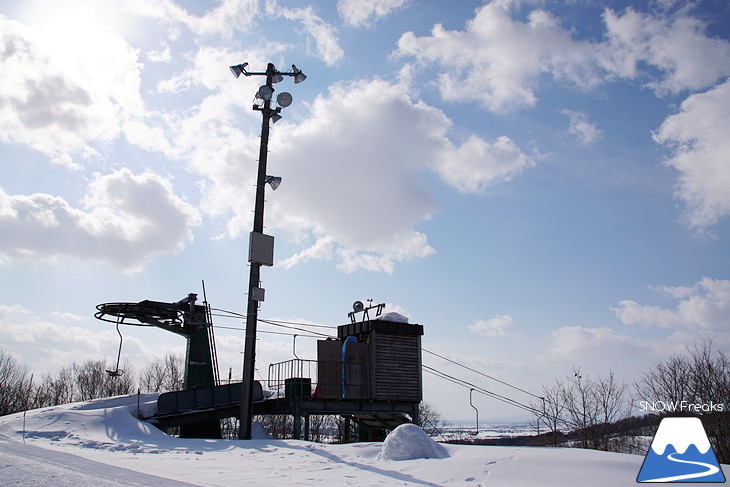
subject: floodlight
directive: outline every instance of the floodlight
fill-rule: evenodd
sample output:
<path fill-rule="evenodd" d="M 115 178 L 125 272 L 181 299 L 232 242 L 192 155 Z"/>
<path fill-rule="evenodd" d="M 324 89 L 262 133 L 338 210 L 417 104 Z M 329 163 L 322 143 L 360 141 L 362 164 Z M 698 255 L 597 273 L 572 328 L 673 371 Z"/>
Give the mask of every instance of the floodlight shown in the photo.
<path fill-rule="evenodd" d="M 280 185 L 282 181 L 281 177 L 267 175 L 265 181 L 267 183 L 271 186 L 272 190 L 276 190 Z"/>
<path fill-rule="evenodd" d="M 283 92 L 277 95 L 277 104 L 284 108 L 288 107 L 292 103 L 293 99 L 290 93 L 286 92 Z"/>
<path fill-rule="evenodd" d="M 271 82 L 274 83 L 278 83 L 282 81 L 283 81 L 283 76 L 278 72 L 273 64 L 274 63 L 269 63 L 267 67 L 266 74 L 271 78 Z"/>
<path fill-rule="evenodd" d="M 233 74 L 236 78 L 239 78 L 242 73 L 245 73 L 245 69 L 248 65 L 248 63 L 247 62 L 238 65 L 230 66 L 230 69 Z"/>
<path fill-rule="evenodd" d="M 271 119 L 272 123 L 275 123 L 282 119 L 282 116 L 277 113 L 275 113 L 271 115 Z"/>
<path fill-rule="evenodd" d="M 258 92 L 258 96 L 265 101 L 270 101 L 272 97 L 274 90 L 273 88 L 267 85 L 263 85 L 259 88 Z"/>
<path fill-rule="evenodd" d="M 294 65 L 292 65 L 292 70 L 294 74 L 294 80 L 295 84 L 297 84 L 303 82 L 307 78 L 301 70 L 299 69 Z"/>

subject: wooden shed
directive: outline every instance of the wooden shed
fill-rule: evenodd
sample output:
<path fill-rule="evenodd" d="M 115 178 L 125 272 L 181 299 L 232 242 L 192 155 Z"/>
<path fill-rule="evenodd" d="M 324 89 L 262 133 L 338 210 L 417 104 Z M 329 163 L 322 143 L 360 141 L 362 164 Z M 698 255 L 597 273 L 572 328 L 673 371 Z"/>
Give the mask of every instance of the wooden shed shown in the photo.
<path fill-rule="evenodd" d="M 421 337 L 424 329 L 421 325 L 377 319 L 338 326 L 338 340 L 323 340 L 318 342 L 318 397 L 324 399 L 360 399 L 386 401 L 408 401 L 419 402 L 422 400 Z"/>

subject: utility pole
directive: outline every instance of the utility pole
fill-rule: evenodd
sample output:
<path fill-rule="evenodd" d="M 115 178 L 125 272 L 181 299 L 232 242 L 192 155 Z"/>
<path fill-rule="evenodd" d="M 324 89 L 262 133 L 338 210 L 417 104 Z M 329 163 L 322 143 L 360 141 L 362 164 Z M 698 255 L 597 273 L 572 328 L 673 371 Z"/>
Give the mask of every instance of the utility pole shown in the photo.
<path fill-rule="evenodd" d="M 260 271 L 262 265 L 273 266 L 273 238 L 263 234 L 264 226 L 265 187 L 267 183 L 275 190 L 281 182 L 281 178 L 267 175 L 267 161 L 270 121 L 276 122 L 281 118 L 280 111 L 291 103 L 291 95 L 282 92 L 278 97 L 276 102 L 279 106 L 272 108 L 273 84 L 282 81 L 284 75 L 294 77 L 295 84 L 303 81 L 307 77 L 292 64 L 292 72 L 279 72 L 272 63 L 269 63 L 265 72 L 247 72 L 248 63 L 229 67 L 237 79 L 242 73 L 246 76 L 259 75 L 266 76 L 266 83 L 260 87 L 256 96 L 263 104 L 254 104 L 253 109 L 262 113 L 262 123 L 256 187 L 253 228 L 249 240 L 249 259 L 250 267 L 244 350 L 243 377 L 239 429 L 239 439 L 251 439 L 252 432 L 253 402 L 258 307 L 260 302 L 264 300 L 264 289 L 260 287 Z"/>

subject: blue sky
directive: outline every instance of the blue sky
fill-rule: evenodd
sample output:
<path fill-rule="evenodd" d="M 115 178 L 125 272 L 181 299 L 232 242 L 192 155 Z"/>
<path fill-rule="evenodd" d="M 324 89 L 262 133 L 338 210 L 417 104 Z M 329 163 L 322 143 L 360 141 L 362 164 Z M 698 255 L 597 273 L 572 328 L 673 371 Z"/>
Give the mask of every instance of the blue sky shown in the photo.
<path fill-rule="evenodd" d="M 268 172 L 284 178 L 279 190 L 267 192 L 266 232 L 276 237 L 275 266 L 261 272 L 266 295 L 259 317 L 334 326 L 345 323 L 353 301 L 373 299 L 425 326 L 424 347 L 531 391 L 579 366 L 587 374 L 615 374 L 630 383 L 655 362 L 684 350 L 688 340 L 711 337 L 717 349 L 730 351 L 730 218 L 730 80 L 730 9 L 724 1 L 591 2 L 374 0 L 329 2 L 233 0 L 203 2 L 160 0 L 38 2 L 5 2 L 1 8 L 0 95 L 0 344 L 39 374 L 85 359 L 115 359 L 118 342 L 114 328 L 93 318 L 95 304 L 113 301 L 176 301 L 205 284 L 213 307 L 239 312 L 245 311 L 247 236 L 251 226 L 261 115 L 250 108 L 261 78 L 233 78 L 227 66 L 247 62 L 258 72 L 270 61 L 283 71 L 295 63 L 309 78 L 296 86 L 289 78 L 275 87 L 295 98 L 271 132 Z M 183 351 L 180 339 L 158 330 L 126 326 L 123 359 L 137 369 L 167 351 Z M 425 399 L 450 419 L 471 418 L 467 391 L 425 375 Z M 243 331 L 219 328 L 216 335 L 223 374 L 241 375 Z M 292 337 L 261 333 L 257 366 L 292 358 Z M 480 417 L 494 420 L 522 417 L 520 412 L 480 396 Z M 477 378 L 430 355 L 427 364 L 471 381 Z M 314 359 L 315 339 L 299 338 L 296 354 Z M 477 383 L 493 391 L 515 393 L 482 378 Z M 242 328 L 240 321 L 219 318 L 217 325 Z"/>

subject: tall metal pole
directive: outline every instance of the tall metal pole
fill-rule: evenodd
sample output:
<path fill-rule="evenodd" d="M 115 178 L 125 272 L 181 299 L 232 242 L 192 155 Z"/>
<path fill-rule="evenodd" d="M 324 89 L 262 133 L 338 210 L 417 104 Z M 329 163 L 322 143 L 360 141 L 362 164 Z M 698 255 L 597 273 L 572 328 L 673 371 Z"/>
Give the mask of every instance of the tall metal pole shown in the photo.
<path fill-rule="evenodd" d="M 244 359 L 240 417 L 239 428 L 239 439 L 251 439 L 252 433 L 253 407 L 253 392 L 255 365 L 258 302 L 254 298 L 254 289 L 259 287 L 260 281 L 260 263 L 250 261 L 250 272 L 248 290 L 248 304 L 246 318 L 246 331 L 244 349 Z M 270 119 L 275 110 L 271 110 L 271 100 L 265 100 L 262 110 L 262 123 L 254 214 L 253 232 L 263 233 L 266 173 Z M 272 88 L 273 69 L 267 69 L 266 78 L 266 85 Z"/>

